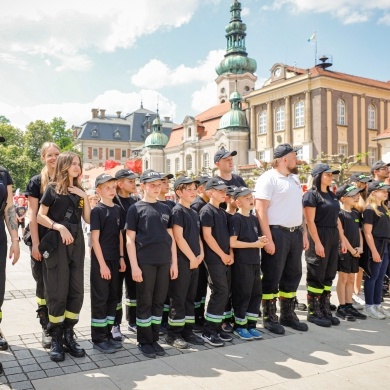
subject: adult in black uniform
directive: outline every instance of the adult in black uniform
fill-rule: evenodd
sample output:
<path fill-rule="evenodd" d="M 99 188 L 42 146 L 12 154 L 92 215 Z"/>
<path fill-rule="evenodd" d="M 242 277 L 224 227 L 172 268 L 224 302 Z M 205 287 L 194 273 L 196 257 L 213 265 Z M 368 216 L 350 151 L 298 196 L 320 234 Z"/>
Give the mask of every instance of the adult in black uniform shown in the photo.
<path fill-rule="evenodd" d="M 233 157 L 237 155 L 237 151 L 230 151 L 223 149 L 217 151 L 214 157 L 214 162 L 220 173 L 216 176 L 225 182 L 226 186 L 234 186 L 239 187 L 246 186 L 245 182 L 239 175 L 232 173 L 234 169 L 234 164 Z"/>
<path fill-rule="evenodd" d="M 313 177 L 313 185 L 311 189 L 304 194 L 303 201 L 304 213 L 309 234 L 309 248 L 305 253 L 307 265 L 308 320 L 308 321 L 320 326 L 329 327 L 340 323 L 339 318 L 331 316 L 330 301 L 332 283 L 336 275 L 338 262 L 339 242 L 341 242 L 341 253 L 345 253 L 346 249 L 341 224 L 339 218 L 340 205 L 336 195 L 329 189 L 332 183 L 333 175 L 340 171 L 332 169 L 328 164 L 320 163 L 314 166 L 311 174 Z"/>
<path fill-rule="evenodd" d="M 5 272 L 6 268 L 7 246 L 7 238 L 5 230 L 5 224 L 11 237 L 11 244 L 9 254 L 9 258 L 12 258 L 12 264 L 14 264 L 18 261 L 20 254 L 17 220 L 13 202 L 12 186 L 13 182 L 9 172 L 4 168 L 0 166 L 0 324 L 2 319 L 2 313 L 1 309 L 4 301 L 5 287 L 6 277 Z M 0 329 L 0 350 L 5 350 L 9 347 Z M 0 142 L 5 142 L 4 137 L 0 136 Z M 2 367 L 0 367 L 0 374 L 2 370 Z"/>

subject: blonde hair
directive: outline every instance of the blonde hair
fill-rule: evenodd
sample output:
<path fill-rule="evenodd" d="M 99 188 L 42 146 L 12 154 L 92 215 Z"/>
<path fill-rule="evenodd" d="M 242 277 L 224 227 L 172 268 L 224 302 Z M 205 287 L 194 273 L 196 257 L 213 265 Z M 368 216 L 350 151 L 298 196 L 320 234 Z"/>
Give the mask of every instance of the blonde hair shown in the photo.
<path fill-rule="evenodd" d="M 40 192 L 43 193 L 46 189 L 46 188 L 49 183 L 49 182 L 54 179 L 49 177 L 49 173 L 46 164 L 41 171 L 41 181 Z M 60 147 L 56 144 L 52 142 L 46 142 L 42 145 L 41 150 L 41 161 L 44 162 L 48 149 L 52 147 L 56 148 L 60 153 Z"/>
<path fill-rule="evenodd" d="M 68 171 L 72 164 L 74 158 L 77 157 L 79 160 L 81 165 L 81 160 L 80 156 L 76 153 L 68 151 L 68 152 L 61 153 L 58 157 L 54 176 L 55 188 L 56 192 L 60 194 L 68 194 L 68 186 L 74 186 L 83 189 L 79 182 L 79 180 L 77 177 L 73 178 L 72 184 L 69 179 Z M 82 174 L 82 165 L 79 170 L 81 170 L 80 175 Z"/>
<path fill-rule="evenodd" d="M 386 213 L 390 212 L 384 201 L 377 202 L 379 201 L 375 195 L 375 190 L 368 195 L 366 202 L 366 206 L 371 206 L 377 216 L 381 216 L 384 214 L 378 209 L 380 205 L 381 206 L 385 209 Z"/>

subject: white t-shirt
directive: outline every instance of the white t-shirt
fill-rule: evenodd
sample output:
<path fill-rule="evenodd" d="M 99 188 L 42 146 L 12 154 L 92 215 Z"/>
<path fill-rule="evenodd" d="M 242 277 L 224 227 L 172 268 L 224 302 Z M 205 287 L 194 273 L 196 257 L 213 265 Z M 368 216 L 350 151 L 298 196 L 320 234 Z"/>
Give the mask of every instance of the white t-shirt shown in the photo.
<path fill-rule="evenodd" d="M 292 174 L 285 176 L 280 173 L 275 169 L 272 169 L 267 171 L 258 178 L 256 183 L 254 195 L 256 199 L 264 199 L 270 201 L 267 212 L 269 225 L 280 225 L 288 228 L 302 225 L 302 191 L 297 175 Z"/>

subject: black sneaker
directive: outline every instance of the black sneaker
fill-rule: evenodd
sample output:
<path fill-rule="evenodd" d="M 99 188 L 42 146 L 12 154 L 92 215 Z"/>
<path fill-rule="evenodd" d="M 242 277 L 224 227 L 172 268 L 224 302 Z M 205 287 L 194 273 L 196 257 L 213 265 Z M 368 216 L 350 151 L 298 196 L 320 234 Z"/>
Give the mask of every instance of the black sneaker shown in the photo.
<path fill-rule="evenodd" d="M 108 339 L 108 343 L 110 344 L 112 348 L 117 349 L 121 349 L 123 346 L 122 342 L 114 339 L 109 338 L 111 339 Z"/>
<path fill-rule="evenodd" d="M 367 316 L 363 314 L 356 309 L 352 306 L 347 306 L 346 309 L 346 311 L 357 319 L 361 319 L 363 320 L 367 319 Z"/>
<path fill-rule="evenodd" d="M 204 344 L 204 340 L 199 336 L 193 333 L 189 333 L 191 334 L 187 334 L 183 335 L 183 339 L 187 342 L 196 345 L 202 345 Z"/>
<path fill-rule="evenodd" d="M 347 321 L 356 321 L 356 318 L 351 314 L 347 311 L 345 307 L 342 308 L 339 306 L 335 314 L 337 317 Z"/>
<path fill-rule="evenodd" d="M 138 344 L 138 348 L 142 353 L 145 357 L 152 358 L 156 358 L 156 353 L 154 349 L 151 344 Z"/>
<path fill-rule="evenodd" d="M 96 349 L 101 352 L 107 354 L 111 354 L 116 352 L 118 350 L 111 346 L 111 344 L 107 341 L 103 341 L 98 343 L 93 343 L 93 348 Z"/>
<path fill-rule="evenodd" d="M 233 338 L 230 334 L 223 330 L 221 330 L 218 334 L 219 338 L 224 342 L 229 342 L 233 340 Z"/>
<path fill-rule="evenodd" d="M 228 322 L 223 322 L 221 328 L 222 326 L 222 330 L 227 333 L 233 333 L 233 327 L 231 323 L 227 321 Z"/>
<path fill-rule="evenodd" d="M 204 341 L 205 342 L 211 345 L 216 347 L 220 347 L 224 346 L 224 341 L 216 334 L 205 335 L 203 332 L 201 336 Z"/>
<path fill-rule="evenodd" d="M 151 345 L 156 355 L 160 356 L 164 356 L 166 353 L 163 347 L 161 347 L 155 340 Z"/>
<path fill-rule="evenodd" d="M 196 333 L 202 333 L 203 331 L 203 325 L 198 323 L 195 323 L 193 327 L 193 332 Z"/>
<path fill-rule="evenodd" d="M 188 344 L 187 343 L 183 338 L 179 337 L 175 337 L 167 336 L 165 339 L 167 343 L 175 348 L 182 349 L 186 349 L 188 348 Z"/>

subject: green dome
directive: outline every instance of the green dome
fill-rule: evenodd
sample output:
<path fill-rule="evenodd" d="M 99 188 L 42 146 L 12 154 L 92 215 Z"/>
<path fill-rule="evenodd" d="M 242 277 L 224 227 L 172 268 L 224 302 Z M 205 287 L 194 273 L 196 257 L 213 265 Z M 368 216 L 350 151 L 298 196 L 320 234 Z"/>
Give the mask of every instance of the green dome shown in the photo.
<path fill-rule="evenodd" d="M 241 107 L 241 103 L 242 97 L 240 93 L 235 90 L 230 96 L 231 107 L 230 111 L 222 116 L 220 120 L 219 129 L 224 129 L 228 131 L 249 131 L 249 127 L 247 123 L 247 119 L 245 114 Z"/>
<path fill-rule="evenodd" d="M 145 140 L 144 147 L 155 148 L 163 148 L 167 145 L 168 141 L 168 136 L 166 135 L 162 132 L 156 131 L 149 135 Z"/>
<path fill-rule="evenodd" d="M 227 73 L 239 74 L 250 73 L 254 73 L 257 68 L 257 64 L 255 60 L 242 55 L 229 55 L 222 60 L 220 64 L 216 68 L 217 75 L 221 75 Z"/>
<path fill-rule="evenodd" d="M 230 22 L 225 28 L 225 32 L 228 34 L 232 32 L 245 32 L 246 30 L 246 24 L 241 22 L 235 21 L 234 22 Z"/>

